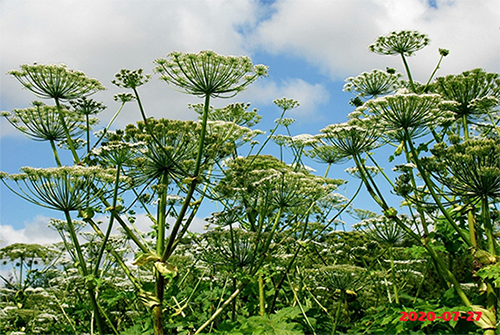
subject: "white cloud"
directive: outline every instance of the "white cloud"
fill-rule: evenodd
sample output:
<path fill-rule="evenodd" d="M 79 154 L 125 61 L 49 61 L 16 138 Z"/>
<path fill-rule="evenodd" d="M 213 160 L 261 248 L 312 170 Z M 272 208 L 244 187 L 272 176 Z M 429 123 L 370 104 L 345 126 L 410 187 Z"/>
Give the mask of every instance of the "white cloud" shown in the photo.
<path fill-rule="evenodd" d="M 38 215 L 30 222 L 26 222 L 23 228 L 17 229 L 10 225 L 0 225 L 0 248 L 16 243 L 29 243 L 46 245 L 62 241 L 59 235 L 54 229 L 47 226 L 51 218 L 42 215 Z M 151 231 L 152 221 L 144 213 L 136 214 L 136 219 L 135 226 L 140 231 L 146 232 Z M 189 228 L 191 232 L 203 233 L 207 222 L 201 218 L 195 217 L 192 222 Z M 105 231 L 109 221 L 109 216 L 99 215 L 94 218 L 96 222 L 102 221 L 100 229 Z M 120 226 L 116 220 L 113 226 L 112 234 L 117 234 Z M 174 222 L 174 218 L 168 218 L 168 223 L 170 223 L 170 228 L 167 232 L 167 237 L 170 232 Z M 94 231 L 87 225 L 82 231 L 89 232 Z M 123 219 L 127 222 L 126 218 Z"/>
<path fill-rule="evenodd" d="M 23 229 L 16 229 L 10 225 L 0 225 L 0 248 L 14 243 L 50 244 L 60 241 L 60 236 L 56 231 L 47 227 L 50 218 L 44 216 L 38 215 L 30 222 L 26 222 Z"/>
<path fill-rule="evenodd" d="M 107 123 L 118 107 L 117 103 L 112 100 L 113 95 L 124 90 L 113 87 L 110 81 L 121 68 L 144 68 L 146 73 L 151 73 L 154 59 L 165 56 L 172 51 L 195 52 L 206 49 L 212 49 L 222 54 L 249 54 L 240 30 L 255 24 L 258 10 L 255 2 L 251 0 L 150 1 L 44 0 L 33 1 L 21 0 L 0 2 L 1 10 L 0 30 L 1 34 L 0 64 L 1 100 L 0 109 L 23 108 L 36 98 L 24 89 L 14 79 L 4 75 L 8 71 L 26 63 L 66 63 L 70 68 L 84 71 L 88 76 L 98 78 L 110 90 L 94 95 L 95 99 L 104 101 L 109 107 L 103 115 L 103 123 Z M 148 116 L 182 119 L 194 119 L 196 114 L 187 110 L 187 103 L 201 102 L 196 98 L 176 92 L 153 76 L 150 82 L 139 90 Z M 120 127 L 141 118 L 136 106 L 124 110 L 116 125 Z M 4 123 L 1 128 L 2 134 L 13 134 L 13 129 Z"/>
<path fill-rule="evenodd" d="M 439 57 L 437 48 L 448 48 L 451 52 L 444 62 L 440 74 L 456 73 L 476 67 L 482 67 L 490 71 L 499 72 L 498 56 L 500 52 L 500 2 L 493 0 L 478 1 L 464 0 L 451 1 L 447 0 L 437 1 L 437 9 L 431 6 L 425 0 L 398 0 L 302 1 L 280 0 L 275 3 L 275 12 L 270 19 L 261 23 L 252 39 L 263 49 L 277 54 L 281 53 L 294 54 L 317 66 L 334 79 L 340 79 L 374 67 L 383 68 L 388 65 L 403 70 L 400 59 L 396 57 L 379 56 L 368 52 L 367 48 L 378 36 L 400 30 L 417 30 L 429 35 L 432 41 L 430 46 L 416 54 L 410 61 L 416 78 L 423 81 L 431 72 Z"/>
<path fill-rule="evenodd" d="M 263 104 L 270 104 L 276 99 L 284 97 L 296 100 L 300 102 L 300 106 L 295 109 L 289 111 L 287 116 L 296 118 L 302 122 L 314 122 L 319 115 L 320 108 L 329 100 L 330 95 L 326 88 L 321 83 L 310 83 L 298 78 L 290 78 L 279 82 L 268 80 L 258 81 L 239 96 L 237 100 L 245 99 L 254 103 Z"/>

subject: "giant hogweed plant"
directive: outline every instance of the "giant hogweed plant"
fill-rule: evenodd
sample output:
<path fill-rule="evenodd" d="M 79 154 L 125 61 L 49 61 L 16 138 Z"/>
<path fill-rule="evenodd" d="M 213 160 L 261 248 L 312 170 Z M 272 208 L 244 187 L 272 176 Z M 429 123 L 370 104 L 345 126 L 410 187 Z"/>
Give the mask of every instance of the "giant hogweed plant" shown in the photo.
<path fill-rule="evenodd" d="M 498 179 L 500 172 L 497 155 L 498 150 L 499 94 L 500 76 L 477 69 L 457 75 L 451 75 L 433 80 L 435 73 L 447 51 L 440 48 L 441 59 L 426 84 L 416 82 L 412 77 L 407 57 L 429 44 L 429 38 L 417 32 L 403 31 L 379 37 L 368 49 L 373 52 L 388 55 L 401 55 L 408 80 L 404 81 L 392 71 L 383 75 L 379 69 L 347 80 L 345 89 L 357 94 L 353 104 L 357 107 L 346 123 L 326 126 L 317 137 L 320 142 L 311 151 L 311 156 L 322 159 L 322 153 L 330 153 L 323 160 L 328 163 L 329 156 L 350 159 L 354 161 L 357 174 L 371 196 L 380 207 L 386 219 L 385 225 L 395 225 L 425 249 L 443 280 L 456 291 L 465 309 L 483 312 L 482 317 L 476 324 L 487 334 L 494 334 L 497 327 L 498 313 L 498 284 L 494 282 L 490 272 L 483 270 L 497 267 L 499 261 L 498 236 L 498 223 L 491 219 L 491 212 L 496 210 L 498 199 Z M 477 292 L 484 297 L 479 303 L 463 290 L 461 284 L 437 251 L 440 247 L 439 236 L 443 236 L 439 230 L 446 226 L 448 233 L 475 257 L 476 271 L 489 274 L 478 279 Z M 379 167 L 374 150 L 381 145 L 392 145 L 395 149 L 388 161 L 403 160 L 394 169 L 400 175 L 395 179 Z M 405 209 L 407 219 L 403 219 L 382 189 L 380 179 L 376 179 L 372 172 L 373 168 L 379 172 L 395 193 L 402 198 L 401 206 Z M 395 289 L 394 294 L 397 300 L 398 293 Z"/>
<path fill-rule="evenodd" d="M 118 332 L 99 303 L 96 281 L 102 274 L 103 259 L 106 253 L 113 258 L 133 285 L 140 299 L 152 312 L 154 334 L 163 334 L 163 309 L 165 284 L 176 275 L 176 267 L 168 262 L 180 240 L 185 234 L 210 186 L 210 175 L 216 162 L 233 153 L 237 146 L 249 141 L 258 133 L 238 124 L 237 120 L 209 120 L 210 99 L 221 97 L 233 97 L 267 72 L 266 66 L 254 65 L 248 57 L 224 57 L 208 50 L 197 54 L 171 53 L 168 57 L 155 60 L 160 79 L 179 90 L 205 99 L 199 123 L 148 119 L 139 95 L 139 87 L 146 83 L 150 76 L 143 74 L 143 70 L 121 70 L 113 83 L 133 92 L 118 94 L 114 99 L 122 104 L 108 126 L 104 128 L 92 147 L 90 141 L 90 127 L 95 123 L 90 116 L 98 113 L 105 108 L 102 104 L 89 99 L 90 95 L 105 88 L 95 79 L 90 79 L 82 72 L 70 70 L 65 65 L 22 65 L 21 69 L 10 72 L 23 86 L 41 98 L 54 100 L 54 107 L 35 102 L 32 108 L 2 114 L 17 128 L 32 138 L 50 141 L 58 168 L 45 169 L 23 168 L 20 174 L 1 173 L 1 180 L 14 192 L 32 203 L 60 211 L 64 214 L 65 236 L 71 239 L 65 243 L 85 281 L 99 333 Z M 137 277 L 109 242 L 114 222 L 118 222 L 127 238 L 132 242 L 137 254 L 134 265 L 149 268 L 154 272 L 154 291 L 149 290 L 150 285 Z M 71 214 L 76 211 L 94 231 L 100 244 L 92 260 L 86 259 Z M 137 102 L 143 120 L 136 125 L 130 125 L 123 131 L 110 132 L 111 122 L 115 120 L 124 104 L 133 100 Z M 153 223 L 152 240 L 147 240 L 133 225 L 133 216 L 126 222 L 124 218 L 129 212 L 126 207 L 141 203 Z M 54 144 L 59 140 L 72 152 L 74 166 L 63 166 Z M 105 232 L 102 225 L 93 219 L 98 212 L 110 214 Z M 124 201 L 123 192 L 133 193 L 135 198 L 129 206 Z M 167 217 L 175 218 L 170 235 L 165 236 L 168 228 Z M 86 142 L 86 150 L 82 156 L 79 152 L 78 142 Z M 156 214 L 152 212 L 148 203 L 155 197 Z M 73 111 L 61 103 L 70 101 Z M 176 195 L 178 202 L 173 204 L 169 199 Z M 79 139 L 85 132 L 87 138 Z"/>

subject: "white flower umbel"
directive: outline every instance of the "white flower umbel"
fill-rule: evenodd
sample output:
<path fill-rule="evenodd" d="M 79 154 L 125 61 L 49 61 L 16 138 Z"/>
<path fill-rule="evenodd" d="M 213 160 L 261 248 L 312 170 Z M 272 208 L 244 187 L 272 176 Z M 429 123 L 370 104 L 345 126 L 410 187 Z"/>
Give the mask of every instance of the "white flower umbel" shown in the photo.
<path fill-rule="evenodd" d="M 379 128 L 379 130 L 391 139 L 400 142 L 403 140 L 404 132 L 408 132 L 411 138 L 419 137 L 429 133 L 432 128 L 443 124 L 450 121 L 452 117 L 451 112 L 441 109 L 442 98 L 437 94 L 401 94 L 397 94 L 370 100 L 366 102 L 362 108 L 365 113 L 371 114 L 374 118 L 373 125 Z"/>
<path fill-rule="evenodd" d="M 328 145 L 334 148 L 339 158 L 345 158 L 355 156 L 365 152 L 369 151 L 377 146 L 377 141 L 379 134 L 377 130 L 373 127 L 363 127 L 363 121 L 357 124 L 349 122 L 350 123 L 342 123 L 330 125 L 321 130 L 321 134 L 316 136 Z"/>
<path fill-rule="evenodd" d="M 32 102 L 33 107 L 22 109 L 13 109 L 12 112 L 2 112 L 0 115 L 6 118 L 10 124 L 30 138 L 39 141 L 49 141 L 56 142 L 66 140 L 66 135 L 63 126 L 60 122 L 59 113 L 63 115 L 66 124 L 72 138 L 80 136 L 86 129 L 84 116 L 80 114 L 70 112 L 66 109 L 63 109 L 59 112 L 56 106 L 50 106 L 38 101 Z"/>
<path fill-rule="evenodd" d="M 24 167 L 20 170 L 24 173 L 12 174 L 1 173 L 0 178 L 5 185 L 14 192 L 26 200 L 38 205 L 52 209 L 68 212 L 85 208 L 92 204 L 101 196 L 107 192 L 106 186 L 114 181 L 116 172 L 112 169 L 106 170 L 99 167 L 67 166 L 55 168 L 40 168 Z M 16 183 L 18 190 L 15 190 L 10 184 L 10 182 Z"/>
<path fill-rule="evenodd" d="M 24 87 L 32 92 L 40 98 L 62 100 L 70 100 L 88 96 L 105 89 L 98 80 L 89 78 L 82 72 L 68 69 L 65 64 L 53 65 L 44 65 L 40 64 L 30 65 L 25 64 L 21 66 L 21 70 L 14 70 L 7 72 L 16 78 Z"/>
<path fill-rule="evenodd" d="M 402 74 L 395 72 L 391 72 L 375 69 L 369 72 L 364 72 L 355 77 L 350 77 L 346 79 L 346 83 L 343 88 L 344 91 L 356 93 L 361 97 L 375 97 L 393 93 L 400 85 L 399 81 L 402 76 Z"/>
<path fill-rule="evenodd" d="M 410 56 L 417 51 L 422 49 L 430 43 L 430 39 L 424 34 L 414 31 L 400 31 L 398 32 L 392 32 L 386 35 L 378 37 L 375 42 L 368 47 L 369 51 L 380 54 L 387 55 L 395 55 L 399 54 L 407 56 Z"/>
<path fill-rule="evenodd" d="M 199 53 L 189 53 L 173 52 L 168 55 L 168 58 L 158 58 L 153 62 L 157 65 L 155 71 L 160 74 L 160 79 L 166 82 L 173 87 L 185 92 L 191 94 L 201 97 L 208 95 L 212 97 L 233 97 L 252 83 L 259 77 L 267 75 L 267 67 L 263 65 L 253 65 L 251 59 L 245 56 L 226 56 L 220 55 L 210 50 L 206 50 Z"/>

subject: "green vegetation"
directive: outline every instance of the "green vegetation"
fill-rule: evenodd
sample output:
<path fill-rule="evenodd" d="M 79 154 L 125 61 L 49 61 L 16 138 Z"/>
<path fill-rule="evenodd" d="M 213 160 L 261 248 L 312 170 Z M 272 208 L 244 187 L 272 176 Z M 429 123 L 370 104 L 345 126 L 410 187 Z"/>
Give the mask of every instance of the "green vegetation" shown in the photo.
<path fill-rule="evenodd" d="M 282 114 L 268 135 L 255 128 L 262 117 L 245 102 L 216 109 L 209 104 L 212 99 L 233 97 L 268 72 L 264 65 L 253 65 L 249 57 L 225 57 L 208 50 L 195 54 L 172 53 L 154 61 L 159 78 L 177 90 L 203 99 L 203 103 L 189 106 L 200 115 L 196 122 L 149 118 L 138 93 L 151 77 L 141 70 L 121 70 L 112 83 L 128 91 L 114 97 L 120 105 L 110 123 L 92 138 L 91 131 L 105 106 L 89 97 L 104 88 L 97 80 L 61 65 L 25 65 L 10 74 L 38 97 L 54 101 L 53 107 L 35 100 L 30 108 L 1 113 L 12 125 L 32 139 L 50 142 L 57 167 L 45 169 L 24 167 L 19 174 L 0 173 L 0 179 L 10 190 L 28 201 L 61 212 L 63 220 L 53 219 L 49 225 L 61 235 L 61 242 L 53 245 L 16 244 L 0 249 L 0 258 L 11 271 L 0 290 L 0 328 L 7 334 L 301 334 L 496 334 L 499 319 L 500 257 L 499 241 L 500 157 L 500 75 L 477 69 L 434 79 L 447 50 L 440 49 L 438 64 L 425 84 L 413 80 L 407 58 L 429 44 L 429 38 L 417 32 L 400 31 L 379 38 L 368 49 L 377 54 L 402 56 L 406 76 L 392 69 L 368 71 L 346 81 L 345 89 L 356 95 L 351 102 L 354 109 L 345 123 L 328 125 L 316 135 L 290 136 L 294 120 L 286 117 L 287 111 L 300 107 L 297 101 L 285 98 L 274 101 Z M 339 193 L 343 175 L 331 176 L 331 166 L 349 160 L 355 165 L 347 171 L 360 181 L 351 187 L 355 197 L 348 199 Z M 142 120 L 111 132 L 111 126 L 126 103 L 136 103 Z M 189 231 L 203 202 L 217 203 L 204 234 Z M 401 321 L 402 313 L 413 311 L 457 316 L 449 321 L 444 319 Z M 352 207 L 352 202 L 360 193 L 372 198 L 380 208 L 380 213 Z M 309 159 L 326 164 L 325 175 L 316 175 L 306 164 Z M 349 231 L 341 230 L 341 215 L 352 215 L 357 222 Z M 70 150 L 73 160 L 69 167 L 59 160 L 58 150 Z M 265 146 L 278 145 L 279 157 L 261 154 Z M 135 224 L 147 217 L 151 230 L 141 232 Z M 458 317 L 474 315 L 474 322 Z"/>

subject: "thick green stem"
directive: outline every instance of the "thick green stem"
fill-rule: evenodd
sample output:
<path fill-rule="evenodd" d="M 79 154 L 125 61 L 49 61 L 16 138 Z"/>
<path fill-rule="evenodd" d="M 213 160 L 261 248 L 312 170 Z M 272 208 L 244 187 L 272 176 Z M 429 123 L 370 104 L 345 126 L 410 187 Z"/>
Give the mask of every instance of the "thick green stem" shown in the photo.
<path fill-rule="evenodd" d="M 396 276 L 394 263 L 393 250 L 392 246 L 389 246 L 389 252 L 391 267 L 391 277 L 394 294 L 395 301 L 398 305 L 400 303 L 399 298 L 399 294 L 397 285 L 396 280 Z"/>
<path fill-rule="evenodd" d="M 166 219 L 167 195 L 168 179 L 168 175 L 164 174 L 160 179 L 159 184 L 160 188 L 159 195 L 159 199 L 157 215 L 157 240 L 156 251 L 157 255 L 163 255 L 165 247 Z M 159 335 L 163 334 L 163 315 L 162 310 L 165 286 L 165 279 L 159 271 L 155 271 L 156 286 L 155 289 L 155 295 L 159 303 L 153 307 L 152 311 L 154 335 Z"/>
<path fill-rule="evenodd" d="M 462 123 L 464 134 L 464 139 L 467 140 L 469 139 L 469 135 L 468 124 L 467 116 L 465 113 L 462 117 Z"/>
<path fill-rule="evenodd" d="M 163 174 L 159 181 L 160 192 L 159 190 L 159 199 L 157 213 L 157 240 L 156 249 L 157 255 L 162 255 L 164 251 L 165 247 L 166 212 L 167 202 L 168 175 Z"/>
<path fill-rule="evenodd" d="M 258 274 L 259 294 L 259 302 L 260 312 L 260 316 L 264 317 L 265 315 L 265 300 L 264 283 L 263 276 L 262 274 Z"/>
<path fill-rule="evenodd" d="M 469 234 L 472 245 L 477 248 L 478 246 L 477 242 L 476 225 L 476 219 L 474 213 L 474 206 L 471 206 L 471 207 L 467 212 L 469 230 Z"/>
<path fill-rule="evenodd" d="M 236 321 L 236 301 L 237 303 L 236 297 L 234 300 L 233 298 L 232 304 L 231 317 L 231 321 L 234 322 Z M 232 286 L 233 292 L 236 291 L 237 287 L 237 280 L 233 275 L 232 282 L 233 288 Z"/>
<path fill-rule="evenodd" d="M 332 335 L 335 335 L 336 333 L 337 327 L 340 320 L 340 315 L 342 307 L 342 306 L 344 302 L 345 291 L 343 290 L 340 291 L 340 296 L 338 302 L 337 308 L 335 314 L 335 318 L 333 327 L 332 331 Z"/>
<path fill-rule="evenodd" d="M 205 97 L 204 108 L 204 110 L 202 118 L 202 126 L 199 143 L 197 156 L 195 166 L 194 174 L 193 174 L 195 178 L 199 178 L 199 173 L 201 166 L 201 162 L 203 154 L 205 140 L 207 127 L 208 115 L 210 107 L 210 96 L 208 93 Z"/>
<path fill-rule="evenodd" d="M 50 140 L 50 143 L 55 160 L 58 167 L 61 167 L 62 165 L 57 152 L 57 149 L 53 140 Z"/>
<path fill-rule="evenodd" d="M 416 90 L 415 89 L 414 82 L 410 71 L 409 66 L 407 62 L 406 58 L 402 52 L 401 55 L 404 65 L 408 78 L 409 79 L 410 87 L 413 93 L 418 93 L 414 91 Z"/>
<path fill-rule="evenodd" d="M 186 196 L 182 207 L 179 213 L 169 238 L 167 246 L 164 251 L 161 255 L 161 261 L 166 261 L 173 251 L 173 247 L 179 230 L 181 226 L 191 200 L 193 196 L 197 186 L 201 180 L 200 172 L 206 133 L 209 109 L 210 105 L 210 96 L 208 93 L 205 97 L 204 111 L 202 118 L 202 126 L 199 143 L 197 156 L 195 166 L 195 168 L 190 187 Z"/>
<path fill-rule="evenodd" d="M 59 119 L 64 130 L 68 144 L 69 147 L 72 153 L 74 161 L 74 164 L 79 164 L 80 160 L 76 151 L 73 140 L 72 139 L 64 117 L 63 111 L 60 105 L 59 101 L 56 97 L 55 101 L 58 112 Z"/>
<path fill-rule="evenodd" d="M 100 334 L 103 335 L 105 334 L 104 328 L 104 324 L 97 302 L 95 295 L 95 287 L 92 278 L 88 278 L 88 272 L 82 250 L 69 212 L 65 211 L 64 213 L 68 226 L 69 233 L 76 251 L 78 260 L 78 265 L 86 282 L 86 286 L 87 290 L 90 300 L 96 319 L 98 329 Z"/>
<path fill-rule="evenodd" d="M 488 252 L 495 257 L 497 255 L 495 237 L 491 220 L 490 212 L 489 207 L 489 203 L 487 197 L 483 197 L 481 200 L 481 213 L 485 232 L 487 239 Z"/>
<path fill-rule="evenodd" d="M 153 334 L 156 335 L 163 335 L 163 316 L 162 309 L 161 305 L 154 305 L 153 310 L 152 308 L 153 329 Z M 158 286 L 160 281 L 157 279 L 156 284 L 157 292 L 158 294 Z M 162 277 L 160 273 L 159 275 L 161 277 Z"/>
<path fill-rule="evenodd" d="M 109 224 L 105 235 L 102 242 L 98 255 L 95 267 L 94 274 L 97 278 L 99 271 L 100 263 L 102 259 L 106 245 L 112 230 L 114 219 L 117 214 L 115 210 L 117 205 L 120 174 L 121 167 L 119 164 L 117 167 L 116 175 L 112 205 L 111 212 L 115 215 L 111 215 Z"/>
<path fill-rule="evenodd" d="M 87 139 L 86 143 L 87 151 L 87 155 L 89 154 L 91 149 L 90 148 L 90 127 L 89 116 L 90 115 L 86 114 L 86 139 Z"/>
<path fill-rule="evenodd" d="M 421 163 L 415 148 L 412 143 L 411 138 L 407 130 L 405 130 L 405 134 L 406 142 L 408 143 L 413 160 L 416 165 L 418 170 L 428 189 L 433 199 L 444 216 L 467 245 L 469 247 L 473 246 L 467 235 L 460 229 L 453 219 L 448 211 L 444 207 L 434 189 L 434 183 L 430 179 L 426 171 L 423 167 Z"/>

